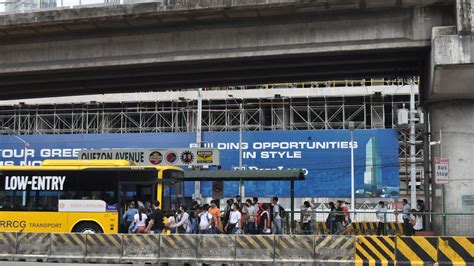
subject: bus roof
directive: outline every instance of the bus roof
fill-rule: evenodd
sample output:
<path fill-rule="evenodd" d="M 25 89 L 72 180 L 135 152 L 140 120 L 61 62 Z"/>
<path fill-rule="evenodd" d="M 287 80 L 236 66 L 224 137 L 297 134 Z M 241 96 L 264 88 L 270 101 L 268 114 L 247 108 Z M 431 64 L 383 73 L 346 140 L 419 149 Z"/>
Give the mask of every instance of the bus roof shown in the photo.
<path fill-rule="evenodd" d="M 0 166 L 0 171 L 3 170 L 79 170 L 91 168 L 141 168 L 139 169 L 148 168 L 153 168 L 161 170 L 175 170 L 184 171 L 180 168 L 175 166 L 137 166 L 136 163 L 125 160 L 82 160 L 73 159 L 69 160 L 46 160 L 42 162 L 41 166 Z"/>

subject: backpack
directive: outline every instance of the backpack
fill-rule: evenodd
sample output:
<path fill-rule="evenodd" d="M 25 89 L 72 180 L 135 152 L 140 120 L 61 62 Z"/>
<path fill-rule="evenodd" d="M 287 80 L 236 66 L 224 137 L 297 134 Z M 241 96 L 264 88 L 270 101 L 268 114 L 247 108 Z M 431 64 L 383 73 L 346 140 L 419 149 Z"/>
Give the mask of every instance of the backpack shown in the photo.
<path fill-rule="evenodd" d="M 283 219 L 287 218 L 287 214 L 284 208 L 279 204 L 277 204 L 279 207 L 279 214 L 281 219 Z M 274 210 L 273 206 L 271 206 L 270 210 L 270 214 L 272 221 L 274 218 Z"/>

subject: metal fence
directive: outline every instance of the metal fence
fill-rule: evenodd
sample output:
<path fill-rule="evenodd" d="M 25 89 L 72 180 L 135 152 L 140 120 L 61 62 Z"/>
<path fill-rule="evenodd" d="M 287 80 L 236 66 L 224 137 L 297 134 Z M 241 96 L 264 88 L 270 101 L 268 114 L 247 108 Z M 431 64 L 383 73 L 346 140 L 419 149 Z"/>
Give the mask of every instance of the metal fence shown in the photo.
<path fill-rule="evenodd" d="M 323 211 L 308 211 L 304 215 L 311 215 L 310 230 L 306 229 L 302 220 L 302 211 L 295 211 L 294 213 L 288 212 L 282 224 L 284 234 L 320 234 L 324 235 L 329 234 L 358 235 L 375 235 L 379 233 L 382 235 L 425 235 L 448 236 L 474 236 L 474 213 L 460 213 L 414 212 L 410 213 L 408 220 L 404 220 L 403 213 L 399 211 L 389 211 L 385 213 L 378 213 L 373 210 L 368 211 L 359 211 L 346 213 Z M 421 222 L 421 228 L 415 227 L 418 218 Z M 385 221 L 382 225 L 378 233 L 379 221 Z M 347 222 L 346 214 L 351 222 Z M 334 218 L 338 216 L 342 218 Z M 342 221 L 340 225 L 338 221 Z"/>

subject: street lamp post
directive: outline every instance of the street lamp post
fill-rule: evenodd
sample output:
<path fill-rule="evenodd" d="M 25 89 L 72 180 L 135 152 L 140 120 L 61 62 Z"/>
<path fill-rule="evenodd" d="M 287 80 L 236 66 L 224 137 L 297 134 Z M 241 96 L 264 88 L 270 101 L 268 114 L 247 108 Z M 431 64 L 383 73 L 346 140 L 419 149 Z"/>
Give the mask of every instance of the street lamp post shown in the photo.
<path fill-rule="evenodd" d="M 13 130 L 8 127 L 3 127 L 3 129 L 9 131 L 10 135 L 17 139 L 18 140 L 23 143 L 24 147 L 24 154 L 23 163 L 26 167 L 27 165 L 27 151 L 30 145 L 27 141 L 17 135 Z"/>
<path fill-rule="evenodd" d="M 354 162 L 354 140 L 353 133 L 355 126 L 353 121 L 349 121 L 349 128 L 351 136 L 351 141 L 350 145 L 351 153 L 351 212 L 354 212 L 355 210 L 355 181 Z"/>

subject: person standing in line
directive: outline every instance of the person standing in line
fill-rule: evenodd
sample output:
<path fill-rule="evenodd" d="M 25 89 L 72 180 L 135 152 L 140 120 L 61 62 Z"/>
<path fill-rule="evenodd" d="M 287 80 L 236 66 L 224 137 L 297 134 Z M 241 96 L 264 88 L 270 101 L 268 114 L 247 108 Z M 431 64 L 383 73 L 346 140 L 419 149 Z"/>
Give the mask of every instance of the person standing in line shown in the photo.
<path fill-rule="evenodd" d="M 124 233 L 125 232 L 131 233 L 129 229 L 130 226 L 134 220 L 134 216 L 138 213 L 138 210 L 133 202 L 130 202 L 128 206 L 128 207 L 127 211 L 123 214 L 122 219 L 122 220 L 125 227 Z"/>
<path fill-rule="evenodd" d="M 229 217 L 229 221 L 227 224 L 225 229 L 228 234 L 235 234 L 241 227 L 241 222 L 242 216 L 239 210 L 238 204 L 237 203 L 233 203 L 232 206 L 232 210 L 230 213 Z"/>
<path fill-rule="evenodd" d="M 160 203 L 159 201 L 155 201 L 152 207 L 153 207 L 153 212 L 150 216 L 150 220 L 147 227 L 146 232 L 148 233 L 155 234 L 161 234 L 164 228 L 164 212 L 158 207 L 160 207 Z"/>
<path fill-rule="evenodd" d="M 403 225 L 405 236 L 411 236 L 412 234 L 412 227 L 410 223 L 410 206 L 408 203 L 407 199 L 403 199 L 403 207 L 402 211 Z"/>
<path fill-rule="evenodd" d="M 383 201 L 380 201 L 376 209 L 376 213 L 378 220 L 378 224 L 376 233 L 377 235 L 381 235 L 381 234 L 385 235 L 385 226 L 387 209 Z"/>
<path fill-rule="evenodd" d="M 176 216 L 176 223 L 170 226 L 170 229 L 180 234 L 184 234 L 191 233 L 191 223 L 189 214 L 186 211 L 186 207 L 183 205 L 179 207 L 179 211 L 177 215 Z"/>
<path fill-rule="evenodd" d="M 218 232 L 222 232 L 222 227 L 221 223 L 220 210 L 217 206 L 217 201 L 219 200 L 212 200 L 211 203 L 211 207 L 209 208 L 209 212 L 213 217 L 213 223 L 211 227 L 211 233 L 213 234 L 217 234 Z"/>
<path fill-rule="evenodd" d="M 336 216 L 335 211 L 336 213 L 336 207 L 334 203 L 333 202 L 329 202 L 328 204 L 329 208 L 329 212 L 328 216 L 326 220 L 326 225 L 331 235 L 336 233 Z"/>
<path fill-rule="evenodd" d="M 246 231 L 250 234 L 255 234 L 256 232 L 256 223 L 258 212 L 258 207 L 254 204 L 252 200 L 248 199 L 247 199 L 246 203 L 249 205 L 248 212 L 248 216 L 247 227 Z"/>
<path fill-rule="evenodd" d="M 191 233 L 198 233 L 198 223 L 197 221 L 199 217 L 199 213 L 200 207 L 199 203 L 197 201 L 193 201 L 191 205 L 191 207 L 189 211 L 189 217 L 191 225 Z"/>
<path fill-rule="evenodd" d="M 343 223 L 345 215 L 343 211 L 342 205 L 342 201 L 340 200 L 339 199 L 336 203 L 336 208 L 335 212 L 336 218 L 335 216 L 336 226 L 336 230 L 337 228 L 336 234 L 342 234 L 343 232 Z"/>
<path fill-rule="evenodd" d="M 302 234 L 306 234 L 307 235 L 311 234 L 311 218 L 312 216 L 310 212 L 311 210 L 311 206 L 309 202 L 307 201 L 305 201 L 301 207 L 301 230 Z"/>
<path fill-rule="evenodd" d="M 417 212 L 419 213 L 419 217 L 420 215 L 422 221 L 421 222 L 422 228 L 417 230 L 417 229 L 414 230 L 418 231 L 422 231 L 424 230 L 426 225 L 425 222 L 425 215 L 423 214 L 426 210 L 425 204 L 423 200 L 419 199 L 417 201 Z"/>
<path fill-rule="evenodd" d="M 199 215 L 199 234 L 210 234 L 213 222 L 213 217 L 209 212 L 209 207 L 207 204 L 201 207 L 201 211 Z"/>
<path fill-rule="evenodd" d="M 282 230 L 282 225 L 280 213 L 280 206 L 278 203 L 278 197 L 274 197 L 272 198 L 273 210 L 273 234 L 281 234 Z"/>
<path fill-rule="evenodd" d="M 258 233 L 261 234 L 271 234 L 271 223 L 270 214 L 268 211 L 268 206 L 264 204 L 262 206 L 263 211 L 260 215 L 258 226 Z"/>
<path fill-rule="evenodd" d="M 226 202 L 227 204 L 224 210 L 224 216 L 223 223 L 226 227 L 229 224 L 230 214 L 232 210 L 234 202 L 233 203 L 233 199 L 228 199 Z M 224 227 L 224 231 L 227 235 L 227 231 Z"/>
<path fill-rule="evenodd" d="M 236 195 L 235 197 L 235 201 L 234 202 L 238 204 L 239 208 L 239 211 L 241 211 L 243 207 L 243 203 L 242 202 L 241 197 L 240 195 Z"/>
<path fill-rule="evenodd" d="M 136 232 L 137 233 L 145 233 L 146 229 L 146 221 L 148 217 L 147 216 L 145 213 L 145 208 L 142 206 L 140 206 L 138 210 L 138 213 L 134 215 L 134 221 L 137 227 Z"/>
<path fill-rule="evenodd" d="M 253 204 L 254 205 L 258 208 L 258 197 L 254 197 L 252 198 Z"/>

